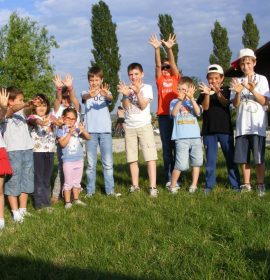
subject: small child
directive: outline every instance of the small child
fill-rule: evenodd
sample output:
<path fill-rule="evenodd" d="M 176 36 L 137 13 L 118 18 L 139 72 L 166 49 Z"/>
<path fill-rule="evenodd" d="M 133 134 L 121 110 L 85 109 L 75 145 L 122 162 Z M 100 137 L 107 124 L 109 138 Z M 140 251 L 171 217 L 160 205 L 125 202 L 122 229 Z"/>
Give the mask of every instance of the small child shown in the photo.
<path fill-rule="evenodd" d="M 240 186 L 243 191 L 251 191 L 250 174 L 251 170 L 250 165 L 250 152 L 252 151 L 255 164 L 256 178 L 256 183 L 259 197 L 265 195 L 266 190 L 264 182 L 265 174 L 265 150 L 266 132 L 267 116 L 265 110 L 265 106 L 270 98 L 268 81 L 267 81 L 266 77 L 255 73 L 254 68 L 256 64 L 256 57 L 253 50 L 246 48 L 240 50 L 237 61 L 233 62 L 234 66 L 239 67 L 243 73 L 243 77 L 239 78 L 234 78 L 231 83 L 231 99 L 233 104 L 237 111 L 236 128 L 236 135 L 235 154 L 234 161 L 239 164 L 241 164 L 244 183 Z"/>
<path fill-rule="evenodd" d="M 171 100 L 170 107 L 171 116 L 174 118 L 174 123 L 172 136 L 172 140 L 175 140 L 176 146 L 176 159 L 174 169 L 172 175 L 172 181 L 169 190 L 172 193 L 177 193 L 179 189 L 176 184 L 181 172 L 187 170 L 189 167 L 189 160 L 192 167 L 192 183 L 189 189 L 189 193 L 194 193 L 197 189 L 197 184 L 201 167 L 203 163 L 203 153 L 199 127 L 196 116 L 201 115 L 201 109 L 195 100 L 194 95 L 196 89 L 191 78 L 187 77 L 182 77 L 178 86 L 178 99 Z"/>
<path fill-rule="evenodd" d="M 72 207 L 71 198 L 71 189 L 73 193 L 74 204 L 85 206 L 86 204 L 79 199 L 79 194 L 81 190 L 81 182 L 83 171 L 83 146 L 80 138 L 90 140 L 90 134 L 85 130 L 84 126 L 80 123 L 78 127 L 76 127 L 76 121 L 78 116 L 77 111 L 73 108 L 66 108 L 63 112 L 63 126 L 57 130 L 57 138 L 60 145 L 62 149 L 62 154 L 64 177 L 64 184 L 63 188 L 65 204 L 65 208 L 68 209 Z"/>
<path fill-rule="evenodd" d="M 158 191 L 156 187 L 156 166 L 157 154 L 153 129 L 151 124 L 150 103 L 153 98 L 152 86 L 143 83 L 144 72 L 141 64 L 137 63 L 133 63 L 128 66 L 128 75 L 131 83 L 128 87 L 123 81 L 118 86 L 119 92 L 123 94 L 123 104 L 125 111 L 125 119 L 126 123 L 125 136 L 127 162 L 129 163 L 132 184 L 128 190 L 132 193 L 140 190 L 139 183 L 139 167 L 138 162 L 139 144 L 143 153 L 144 159 L 147 163 L 147 167 L 149 180 L 149 188 L 150 196 L 154 197 L 158 197 Z"/>
<path fill-rule="evenodd" d="M 50 204 L 50 195 L 51 189 L 50 184 L 51 178 L 53 171 L 54 161 L 55 139 L 54 129 L 53 124 L 50 119 L 50 104 L 49 100 L 47 96 L 43 94 L 38 94 L 35 96 L 41 100 L 40 104 L 34 108 L 34 115 L 30 115 L 28 118 L 28 122 L 32 125 L 31 134 L 34 144 L 33 152 L 34 158 L 34 197 L 35 207 L 37 210 L 45 207 L 49 211 L 51 211 Z"/>
<path fill-rule="evenodd" d="M 0 131 L 0 230 L 1 230 L 5 227 L 4 214 L 4 195 L 3 191 L 4 185 L 4 179 L 6 175 L 12 175 L 12 171 L 11 167 L 5 147 L 7 147 L 6 146 L 2 137 L 2 133 Z M 9 95 L 5 89 L 1 89 L 0 94 L 0 120 L 4 120 L 7 111 L 7 107 L 8 103 Z"/>

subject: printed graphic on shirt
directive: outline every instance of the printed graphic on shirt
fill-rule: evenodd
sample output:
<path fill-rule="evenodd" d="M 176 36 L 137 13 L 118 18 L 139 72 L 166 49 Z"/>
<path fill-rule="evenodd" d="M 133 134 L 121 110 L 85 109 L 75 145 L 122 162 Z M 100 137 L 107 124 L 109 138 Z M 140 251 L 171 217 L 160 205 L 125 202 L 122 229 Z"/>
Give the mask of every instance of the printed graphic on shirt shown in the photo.
<path fill-rule="evenodd" d="M 190 108 L 186 105 L 182 106 L 181 107 L 179 110 L 179 114 L 177 116 L 177 122 L 175 122 L 179 125 L 190 124 L 195 124 L 195 120 L 194 116 L 191 112 L 191 108 Z"/>

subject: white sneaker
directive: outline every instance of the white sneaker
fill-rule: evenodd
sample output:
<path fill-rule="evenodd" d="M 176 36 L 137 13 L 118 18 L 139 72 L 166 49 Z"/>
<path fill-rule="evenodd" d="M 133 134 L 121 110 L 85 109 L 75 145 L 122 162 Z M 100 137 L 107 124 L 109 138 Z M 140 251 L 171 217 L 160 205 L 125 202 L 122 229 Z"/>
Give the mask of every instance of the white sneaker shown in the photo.
<path fill-rule="evenodd" d="M 84 206 L 88 205 L 79 199 L 75 199 L 77 200 L 74 200 L 74 204 L 82 206 Z"/>
<path fill-rule="evenodd" d="M 19 210 L 12 210 L 13 216 L 13 221 L 16 223 L 22 223 L 24 220 L 24 218 L 21 214 Z"/>
<path fill-rule="evenodd" d="M 167 182 L 165 186 L 167 187 L 165 188 L 169 189 L 171 186 L 171 182 L 169 182 L 171 181 Z M 177 182 L 175 186 L 179 191 L 180 187 L 178 183 Z"/>
<path fill-rule="evenodd" d="M 4 218 L 0 218 L 0 230 L 3 230 L 5 227 L 5 222 Z"/>
<path fill-rule="evenodd" d="M 30 217 L 33 215 L 29 213 L 26 208 L 19 208 L 19 211 L 22 217 Z"/>
<path fill-rule="evenodd" d="M 70 202 L 69 202 L 65 204 L 65 209 L 70 209 L 72 207 L 72 203 Z"/>
<path fill-rule="evenodd" d="M 121 193 L 111 192 L 113 193 L 108 193 L 107 196 L 115 197 L 116 198 L 122 196 L 122 194 Z"/>
<path fill-rule="evenodd" d="M 177 186 L 173 187 L 169 187 L 168 190 L 168 191 L 173 194 L 177 194 L 178 193 L 179 187 L 175 187 Z"/>
<path fill-rule="evenodd" d="M 252 188 L 250 184 L 242 184 L 244 185 L 240 185 L 241 192 L 245 193 L 243 192 L 249 192 L 253 189 Z"/>
<path fill-rule="evenodd" d="M 197 189 L 197 186 L 195 186 L 191 185 L 189 188 L 189 193 L 195 193 Z"/>
<path fill-rule="evenodd" d="M 158 192 L 157 188 L 149 188 L 150 197 L 157 197 L 159 192 Z"/>
<path fill-rule="evenodd" d="M 138 192 L 140 191 L 140 187 L 139 186 L 131 185 L 129 189 L 130 194 L 131 193 Z"/>
<path fill-rule="evenodd" d="M 266 191 L 265 184 L 258 184 L 257 186 L 258 192 L 258 196 L 260 197 L 264 197 L 262 196 L 266 195 Z"/>

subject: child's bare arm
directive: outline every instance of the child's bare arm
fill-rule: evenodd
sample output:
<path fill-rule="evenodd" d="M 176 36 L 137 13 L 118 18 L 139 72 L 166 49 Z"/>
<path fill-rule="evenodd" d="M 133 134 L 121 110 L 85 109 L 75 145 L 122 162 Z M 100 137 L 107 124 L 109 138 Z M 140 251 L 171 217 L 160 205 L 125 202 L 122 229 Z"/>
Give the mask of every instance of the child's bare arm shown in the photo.
<path fill-rule="evenodd" d="M 161 63 L 160 52 L 161 40 L 160 42 L 155 34 L 153 36 L 152 34 L 149 40 L 149 43 L 154 47 L 155 51 L 155 74 L 156 78 L 159 78 L 161 75 Z"/>
<path fill-rule="evenodd" d="M 56 97 L 54 103 L 54 112 L 58 112 L 59 109 L 62 101 L 62 89 L 63 83 L 61 79 L 61 76 L 59 75 L 55 75 L 54 79 L 53 80 L 54 85 L 55 83 L 56 89 Z"/>
<path fill-rule="evenodd" d="M 174 75 L 179 75 L 179 71 L 176 64 L 174 56 L 172 49 L 172 48 L 176 43 L 176 36 L 175 34 L 171 34 L 170 33 L 169 38 L 167 41 L 163 40 L 162 39 L 162 43 L 166 46 L 166 49 L 168 57 L 169 62 L 171 67 L 172 73 Z"/>
<path fill-rule="evenodd" d="M 1 89 L 0 92 L 0 119 L 1 119 L 5 118 L 7 111 L 8 105 L 9 93 L 5 90 L 7 89 Z"/>
<path fill-rule="evenodd" d="M 91 135 L 87 132 L 83 124 L 81 122 L 79 125 L 80 133 L 83 137 L 85 140 L 90 140 L 91 139 Z"/>
<path fill-rule="evenodd" d="M 239 107 L 241 100 L 241 93 L 244 87 L 243 86 L 235 77 L 234 80 L 233 78 L 230 84 L 230 90 L 235 91 L 235 97 L 232 102 L 235 108 Z"/>
<path fill-rule="evenodd" d="M 65 148 L 69 142 L 71 137 L 75 130 L 75 128 L 73 127 L 71 128 L 70 128 L 69 132 L 63 137 L 58 138 L 58 142 L 62 148 Z"/>
<path fill-rule="evenodd" d="M 80 107 L 80 104 L 76 96 L 76 94 L 73 85 L 73 77 L 69 74 L 68 73 L 65 77 L 65 81 L 64 79 L 63 84 L 67 87 L 68 93 L 69 91 L 70 100 L 74 107 L 79 113 L 81 109 Z"/>
<path fill-rule="evenodd" d="M 100 90 L 100 94 L 105 97 L 106 100 L 111 101 L 112 101 L 113 97 L 109 90 L 110 88 L 108 84 L 104 83 L 103 85 L 102 83 Z"/>
<path fill-rule="evenodd" d="M 186 95 L 190 100 L 192 104 L 194 112 L 197 115 L 195 116 L 199 116 L 201 113 L 200 107 L 197 103 L 194 97 L 194 95 L 196 91 L 196 87 L 192 84 L 193 85 L 189 86 L 188 90 L 186 94 Z"/>

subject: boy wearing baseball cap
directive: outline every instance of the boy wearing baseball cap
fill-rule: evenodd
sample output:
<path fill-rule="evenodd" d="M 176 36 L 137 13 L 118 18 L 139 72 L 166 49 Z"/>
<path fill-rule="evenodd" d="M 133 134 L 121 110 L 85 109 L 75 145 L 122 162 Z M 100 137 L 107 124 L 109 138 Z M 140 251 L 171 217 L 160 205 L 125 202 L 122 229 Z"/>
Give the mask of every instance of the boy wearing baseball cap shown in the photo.
<path fill-rule="evenodd" d="M 267 103 L 270 96 L 269 91 L 269 86 L 266 77 L 255 73 L 254 68 L 256 64 L 256 57 L 253 50 L 246 48 L 240 50 L 239 55 L 237 60 L 233 62 L 233 67 L 239 67 L 243 73 L 243 77 L 239 78 L 234 78 L 231 83 L 231 100 L 237 111 L 236 128 L 236 133 L 235 162 L 241 164 L 243 176 L 243 180 L 242 191 L 251 191 L 250 174 L 250 153 L 252 150 L 255 165 L 256 177 L 256 183 L 259 196 L 265 195 L 265 186 L 264 182 L 265 172 L 265 166 L 264 161 L 266 132 L 267 116 L 265 110 L 265 106 Z"/>
<path fill-rule="evenodd" d="M 228 174 L 228 180 L 234 191 L 239 191 L 240 179 L 239 173 L 236 165 L 233 160 L 234 152 L 234 144 L 233 131 L 229 106 L 230 104 L 230 91 L 228 87 L 223 86 L 224 74 L 222 67 L 217 64 L 211 64 L 207 70 L 207 77 L 208 85 L 201 83 L 199 86 L 201 93 L 197 101 L 203 108 L 203 118 L 202 131 L 203 141 L 206 152 L 206 174 L 205 193 L 211 192 L 216 183 L 216 165 L 218 149 L 218 143 L 220 144 L 226 163 Z"/>

